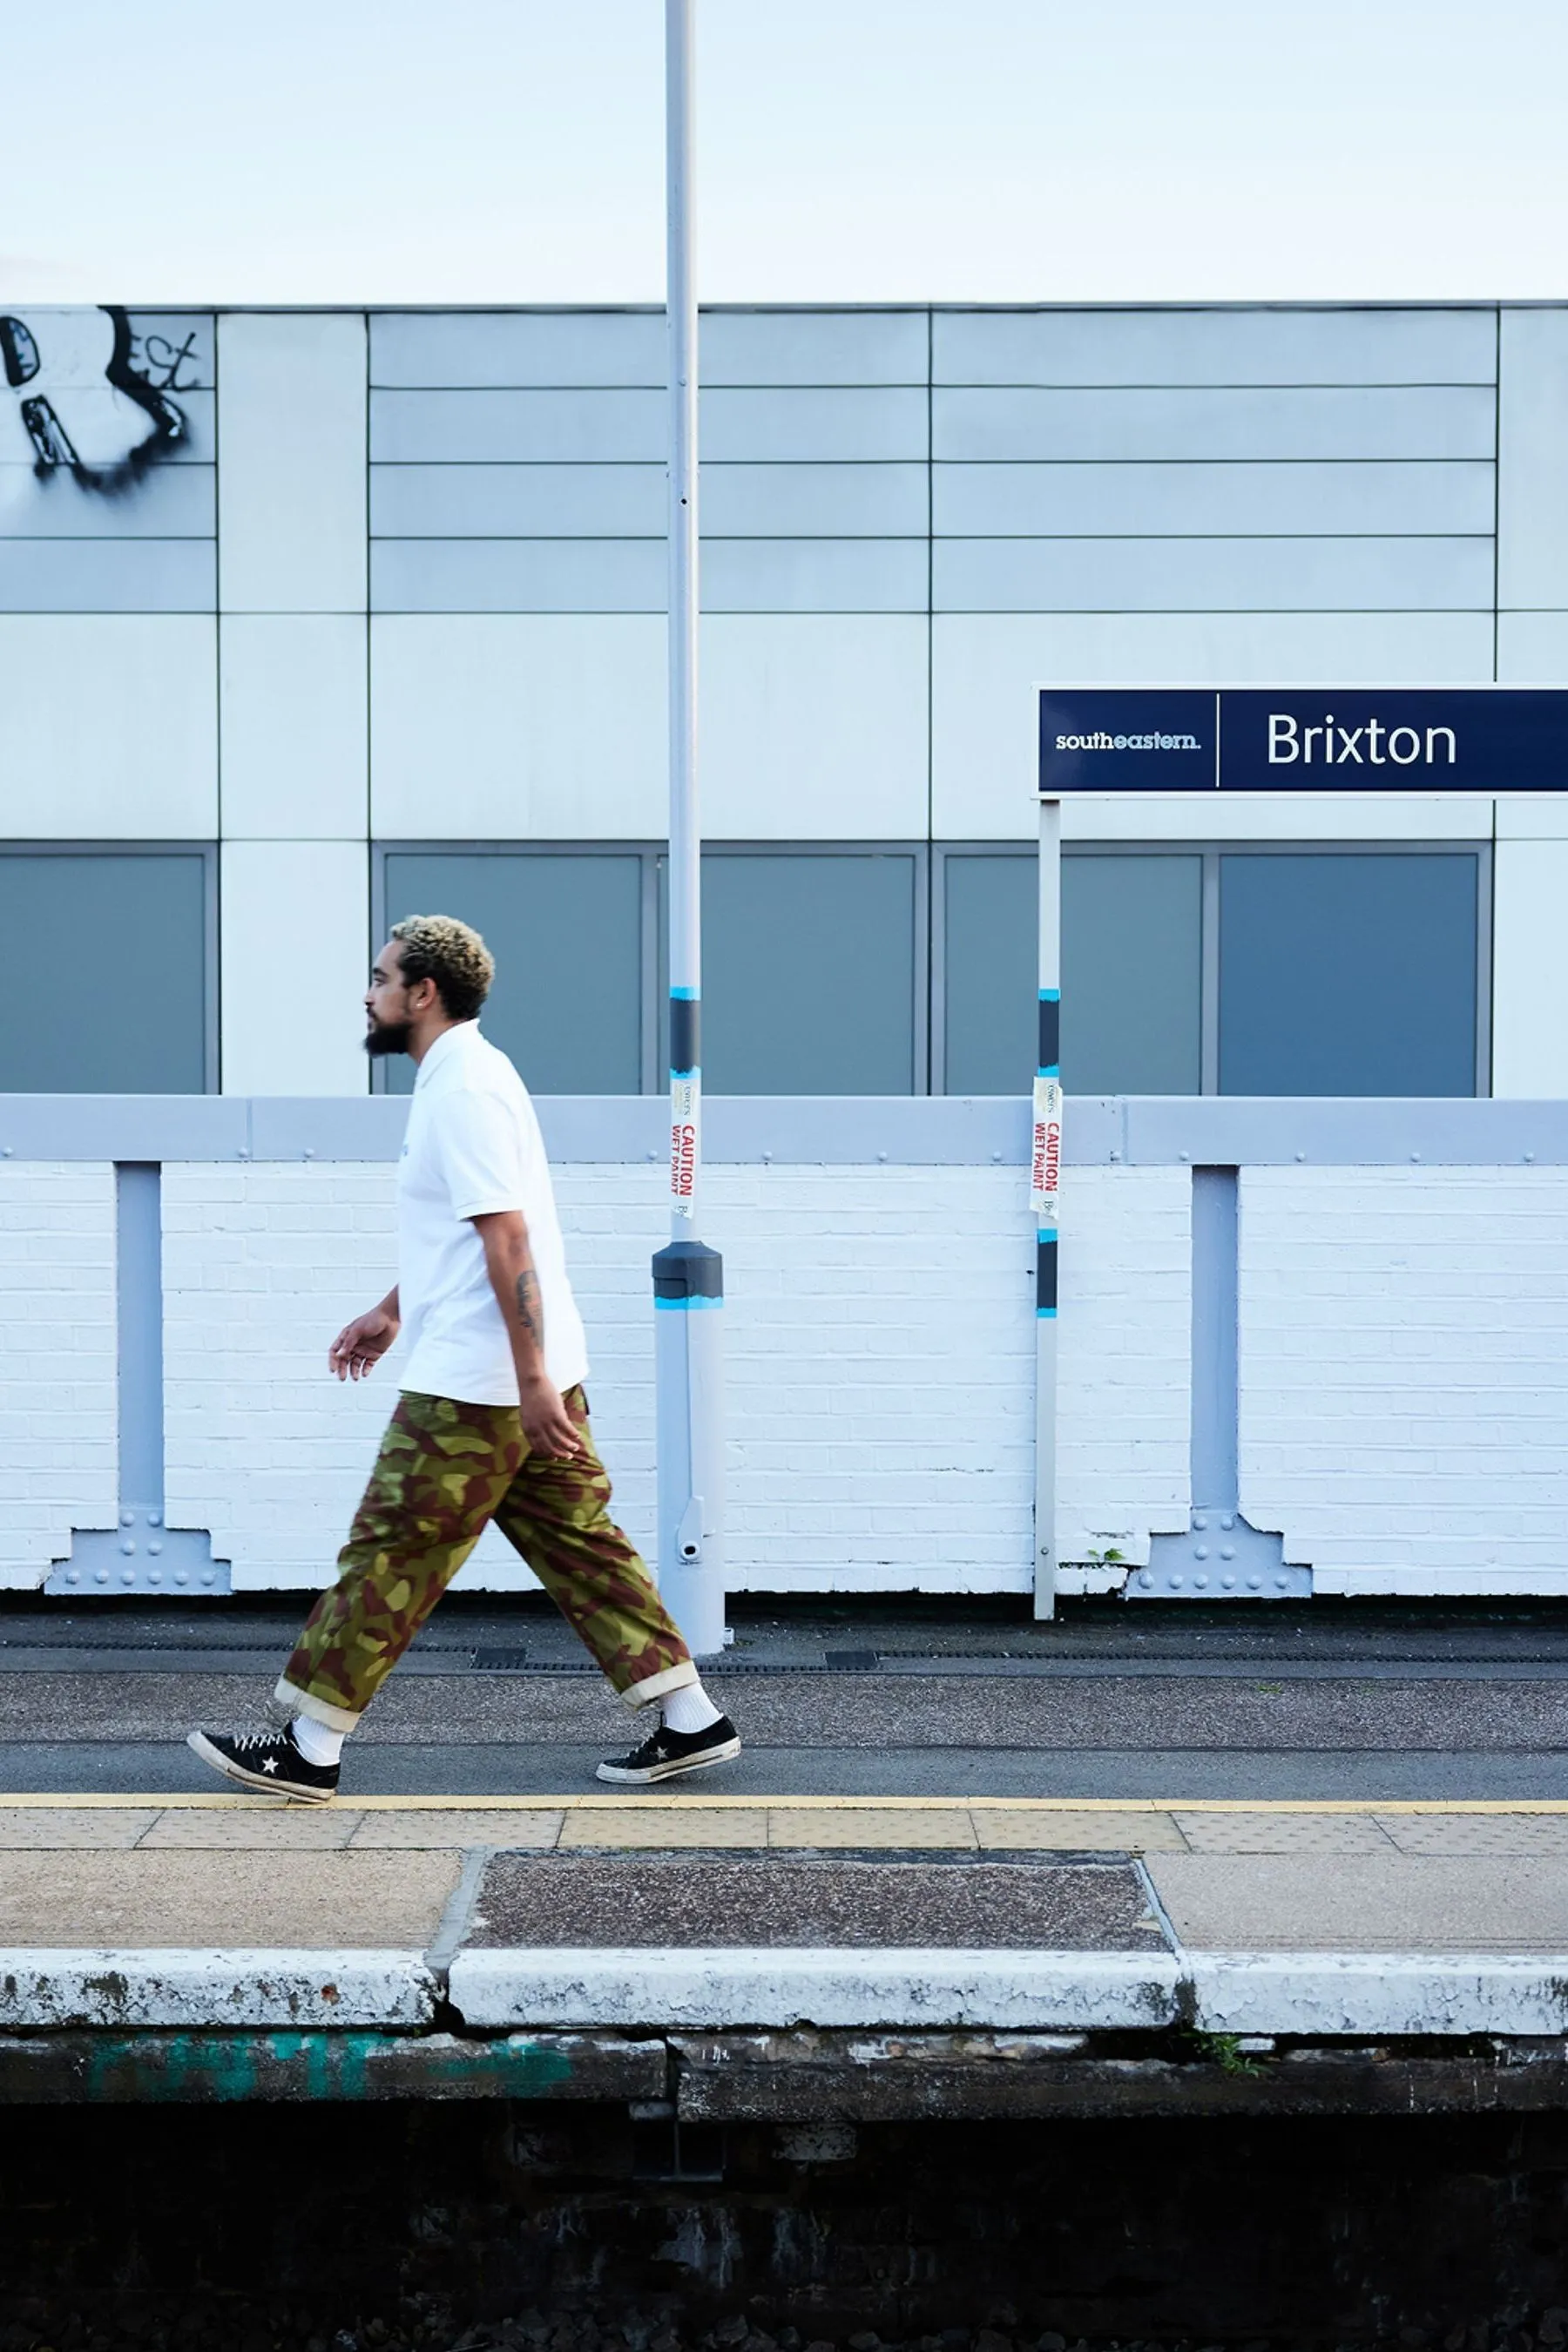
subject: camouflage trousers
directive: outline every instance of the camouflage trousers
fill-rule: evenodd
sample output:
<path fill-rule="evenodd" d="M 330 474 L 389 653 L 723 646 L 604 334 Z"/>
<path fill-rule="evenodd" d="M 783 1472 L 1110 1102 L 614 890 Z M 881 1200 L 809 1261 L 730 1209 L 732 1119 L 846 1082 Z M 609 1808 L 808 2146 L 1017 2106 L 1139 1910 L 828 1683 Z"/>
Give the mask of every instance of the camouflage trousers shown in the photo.
<path fill-rule="evenodd" d="M 698 1679 L 689 1651 L 637 1551 L 609 1517 L 610 1482 L 593 1444 L 584 1391 L 577 1386 L 563 1401 L 582 1438 L 582 1451 L 569 1459 L 548 1459 L 530 1453 L 516 1409 L 403 1392 L 339 1561 L 340 1579 L 313 1607 L 275 1692 L 278 1707 L 349 1732 L 493 1518 L 540 1580 L 619 1695 L 637 1707 Z"/>

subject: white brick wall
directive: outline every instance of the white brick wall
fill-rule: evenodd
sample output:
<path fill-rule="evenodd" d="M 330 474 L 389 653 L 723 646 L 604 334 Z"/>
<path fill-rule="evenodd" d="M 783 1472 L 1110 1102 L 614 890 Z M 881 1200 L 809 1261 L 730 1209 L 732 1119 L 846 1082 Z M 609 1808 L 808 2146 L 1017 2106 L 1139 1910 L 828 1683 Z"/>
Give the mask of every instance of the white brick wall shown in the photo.
<path fill-rule="evenodd" d="M 1254 1525 L 1285 1531 L 1287 1558 L 1310 1560 L 1322 1593 L 1563 1592 L 1568 1590 L 1568 1172 L 1556 1169 L 1247 1171 L 1241 1180 L 1241 1503 Z"/>
<path fill-rule="evenodd" d="M 1181 1531 L 1190 1517 L 1191 1173 L 1186 1168 L 1079 1168 L 1064 1174 L 1058 1399 L 1058 1543 L 1064 1562 L 1080 1562 L 1115 1549 L 1129 1563 L 1146 1564 L 1151 1533 Z M 1062 1591 L 1099 1591 L 1120 1585 L 1125 1571 L 1079 1573 L 1069 1568 L 1059 1580 Z"/>
<path fill-rule="evenodd" d="M 117 1509 L 117 1441 L 114 1182 L 112 1170 L 103 1165 L 0 1162 L 0 1587 L 28 1589 L 41 1585 L 51 1563 L 69 1553 L 72 1529 L 113 1527 Z"/>
<path fill-rule="evenodd" d="M 735 1586 L 775 1590 L 1027 1591 L 1032 1569 L 1033 1243 L 1021 1171 L 1005 1168 L 879 1167 L 714 1167 L 705 1228 L 726 1259 L 731 1573 Z M 394 1276 L 392 1171 L 383 1166 L 169 1166 L 164 1176 L 168 1497 L 175 1523 L 209 1527 L 239 1589 L 319 1583 L 331 1570 L 395 1387 L 396 1363 L 359 1389 L 340 1388 L 324 1373 L 325 1343 L 342 1322 L 384 1290 Z M 1145 1557 L 1150 1528 L 1184 1524 L 1186 1507 L 1188 1181 L 1184 1171 L 1092 1170 L 1075 1173 L 1064 1283 L 1063 1515 L 1074 1544 Z M 660 1171 L 641 1165 L 560 1168 L 557 1188 L 594 1360 L 590 1399 L 625 1525 L 649 1549 L 655 1534 L 653 1352 L 648 1259 L 666 1236 Z M 464 1573 L 465 1584 L 513 1589 L 532 1581 L 502 1541 L 489 1537 Z"/>

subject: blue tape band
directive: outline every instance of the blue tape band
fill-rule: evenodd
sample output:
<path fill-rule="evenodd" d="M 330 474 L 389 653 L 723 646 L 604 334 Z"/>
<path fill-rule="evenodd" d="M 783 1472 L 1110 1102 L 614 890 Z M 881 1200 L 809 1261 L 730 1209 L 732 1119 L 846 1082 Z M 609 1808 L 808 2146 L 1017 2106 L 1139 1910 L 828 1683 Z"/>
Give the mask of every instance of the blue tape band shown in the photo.
<path fill-rule="evenodd" d="M 689 1295 L 671 1297 L 656 1297 L 654 1303 L 657 1311 L 678 1311 L 722 1308 L 723 1298 L 710 1296 Z"/>

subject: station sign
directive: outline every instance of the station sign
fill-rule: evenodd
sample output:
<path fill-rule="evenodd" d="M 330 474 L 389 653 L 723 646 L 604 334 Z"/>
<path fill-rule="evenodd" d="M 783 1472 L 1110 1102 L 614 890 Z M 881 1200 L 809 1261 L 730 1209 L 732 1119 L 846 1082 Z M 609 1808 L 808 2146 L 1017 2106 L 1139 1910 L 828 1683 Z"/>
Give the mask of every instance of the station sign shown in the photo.
<path fill-rule="evenodd" d="M 1520 793 L 1568 790 L 1568 687 L 1378 688 L 1363 685 L 1343 688 L 1225 688 L 1050 687 L 1039 690 L 1039 793 L 1047 800 L 1080 793 Z"/>

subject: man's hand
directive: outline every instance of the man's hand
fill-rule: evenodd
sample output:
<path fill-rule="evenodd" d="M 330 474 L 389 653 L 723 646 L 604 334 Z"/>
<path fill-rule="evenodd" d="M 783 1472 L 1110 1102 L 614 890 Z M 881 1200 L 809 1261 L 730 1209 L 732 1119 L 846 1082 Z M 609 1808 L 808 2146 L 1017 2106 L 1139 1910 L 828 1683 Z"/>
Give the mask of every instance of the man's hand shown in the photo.
<path fill-rule="evenodd" d="M 363 1379 L 394 1343 L 400 1328 L 399 1319 L 380 1305 L 351 1321 L 335 1339 L 329 1351 L 329 1366 L 340 1381 Z"/>
<path fill-rule="evenodd" d="M 562 1395 L 547 1376 L 520 1383 L 520 1415 L 522 1430 L 531 1452 L 546 1459 L 569 1459 L 583 1449 L 580 1434 L 566 1410 Z"/>

